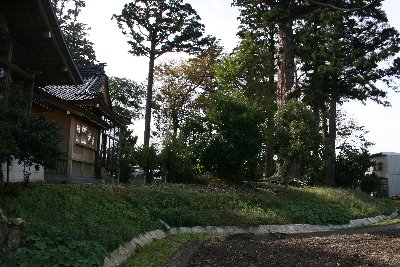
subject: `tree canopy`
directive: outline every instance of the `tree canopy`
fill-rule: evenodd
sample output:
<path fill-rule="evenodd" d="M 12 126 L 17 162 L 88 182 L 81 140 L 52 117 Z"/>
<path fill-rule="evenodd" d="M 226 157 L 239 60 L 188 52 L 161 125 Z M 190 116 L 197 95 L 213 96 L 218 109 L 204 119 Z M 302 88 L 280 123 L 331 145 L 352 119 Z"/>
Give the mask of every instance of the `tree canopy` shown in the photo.
<path fill-rule="evenodd" d="M 126 78 L 114 77 L 114 76 L 109 78 L 109 82 L 110 96 L 112 103 L 114 111 L 121 115 L 133 120 L 137 119 L 142 118 L 143 103 L 143 99 L 145 94 L 145 90 L 143 85 L 136 83 L 136 82 Z"/>
<path fill-rule="evenodd" d="M 56 15 L 59 21 L 60 27 L 63 33 L 65 41 L 73 59 L 77 65 L 89 65 L 93 64 L 97 62 L 95 52 L 93 47 L 94 45 L 88 38 L 88 32 L 91 28 L 87 25 L 78 21 L 78 17 L 81 12 L 81 9 L 85 7 L 86 5 L 84 0 L 51 0 L 53 5 L 56 10 Z"/>
<path fill-rule="evenodd" d="M 130 53 L 137 56 L 145 56 L 149 58 L 149 65 L 145 119 L 144 146 L 148 148 L 150 140 L 151 117 L 151 113 L 153 97 L 153 83 L 154 63 L 155 59 L 168 52 L 182 52 L 195 53 L 201 51 L 202 46 L 210 42 L 208 38 L 203 38 L 204 30 L 204 25 L 200 23 L 200 17 L 190 4 L 185 3 L 181 0 L 169 0 L 165 1 L 157 0 L 136 0 L 125 5 L 120 15 L 113 14 L 113 17 L 116 21 L 123 34 L 129 36 L 128 42 L 131 47 Z"/>
<path fill-rule="evenodd" d="M 388 25 L 386 16 L 381 7 L 382 0 L 362 0 L 358 1 L 340 0 L 328 1 L 304 0 L 255 1 L 249 0 L 236 0 L 232 3 L 239 8 L 240 14 L 241 28 L 239 33 L 242 37 L 249 33 L 256 38 L 258 42 L 277 41 L 275 61 L 277 66 L 277 105 L 285 104 L 290 98 L 301 98 L 304 102 L 312 107 L 314 115 L 320 120 L 321 131 L 324 135 L 325 141 L 326 183 L 334 185 L 334 169 L 336 134 L 336 115 L 337 105 L 349 100 L 365 101 L 371 99 L 383 105 L 388 105 L 388 101 L 384 99 L 386 91 L 376 82 L 380 81 L 395 89 L 397 85 L 393 81 L 400 71 L 397 55 L 399 51 L 399 33 L 393 28 Z"/>
<path fill-rule="evenodd" d="M 46 168 L 52 168 L 56 165 L 57 161 L 63 154 L 59 146 L 62 139 L 59 126 L 52 122 L 49 122 L 44 115 L 40 116 L 34 116 L 21 109 L 14 106 L 0 106 L 0 166 L 5 162 L 9 163 L 14 159 L 24 163 L 26 166 L 35 166 L 35 168 L 42 166 Z"/>

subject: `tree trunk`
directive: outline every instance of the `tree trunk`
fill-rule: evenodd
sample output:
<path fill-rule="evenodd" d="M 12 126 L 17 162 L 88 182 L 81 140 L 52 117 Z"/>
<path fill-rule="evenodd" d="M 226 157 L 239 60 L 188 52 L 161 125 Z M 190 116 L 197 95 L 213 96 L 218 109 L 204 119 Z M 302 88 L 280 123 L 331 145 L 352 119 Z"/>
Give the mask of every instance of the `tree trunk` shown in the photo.
<path fill-rule="evenodd" d="M 291 8 L 291 0 L 281 0 L 280 3 L 282 12 L 286 12 L 278 24 L 279 40 L 277 52 L 278 65 L 277 98 L 277 104 L 278 108 L 286 103 L 289 97 L 289 93 L 294 89 L 295 76 L 294 59 L 293 28 L 293 19 L 291 15 L 292 11 Z M 280 170 L 279 162 L 277 162 L 276 170 L 274 176 L 280 176 Z M 288 184 L 287 176 L 285 179 L 285 188 L 287 188 Z M 295 168 L 295 166 L 291 166 L 290 168 Z"/>
<path fill-rule="evenodd" d="M 154 65 L 155 59 L 154 50 L 150 55 L 149 63 L 148 82 L 147 87 L 146 104 L 145 117 L 145 121 L 144 142 L 144 147 L 148 149 L 150 141 L 151 121 L 152 99 L 153 91 L 154 69 Z"/>
<path fill-rule="evenodd" d="M 150 141 L 151 127 L 151 121 L 152 99 L 153 91 L 154 73 L 155 51 L 155 42 L 152 42 L 149 60 L 148 82 L 147 87 L 146 105 L 145 118 L 144 142 L 144 148 L 145 150 L 149 148 Z M 144 169 L 145 180 L 146 184 L 151 182 L 151 177 L 150 173 L 148 169 Z"/>
<path fill-rule="evenodd" d="M 2 169 L 3 165 L 0 161 L 0 196 L 4 196 L 4 182 L 3 167 Z"/>
<path fill-rule="evenodd" d="M 10 156 L 7 156 L 7 165 L 6 169 L 7 167 L 6 174 L 6 182 L 5 186 L 7 187 L 8 183 L 9 185 L 10 177 L 10 171 L 11 161 Z"/>
<path fill-rule="evenodd" d="M 294 55 L 293 34 L 293 30 L 292 28 L 293 22 L 289 15 L 289 18 L 287 20 L 279 23 L 279 35 L 278 58 L 278 73 L 277 96 L 277 103 L 278 107 L 287 102 L 288 94 L 294 87 L 294 79 L 295 75 L 294 62 Z"/>
<path fill-rule="evenodd" d="M 265 162 L 265 178 L 269 177 L 274 175 L 274 162 L 273 157 L 274 153 L 273 149 L 273 145 L 271 142 L 267 142 Z M 275 47 L 275 37 L 276 29 L 274 25 L 270 25 L 268 28 L 269 37 L 268 35 L 268 43 L 269 47 L 268 48 L 270 55 L 270 62 L 274 62 L 276 50 Z M 267 119 L 267 134 L 269 140 L 272 140 L 273 130 L 268 130 L 269 129 L 274 129 L 273 116 Z M 270 72 L 268 79 L 268 86 L 275 87 L 275 72 L 273 68 Z"/>
<path fill-rule="evenodd" d="M 267 148 L 265 158 L 265 163 L 264 168 L 265 178 L 267 178 L 273 175 L 274 175 L 274 165 L 273 156 L 273 152 L 271 148 Z"/>
<path fill-rule="evenodd" d="M 336 153 L 335 148 L 337 125 L 336 126 L 337 104 L 337 97 L 336 93 L 331 93 L 329 100 L 329 123 L 328 128 L 329 132 L 327 136 L 326 145 L 327 146 L 326 151 L 326 171 L 325 184 L 328 186 L 335 186 L 335 179 L 334 175 L 335 169 L 335 165 Z"/>
<path fill-rule="evenodd" d="M 173 133 L 175 138 L 177 137 L 177 133 L 179 126 L 179 121 L 177 112 L 174 110 L 171 115 L 172 119 L 172 123 Z"/>

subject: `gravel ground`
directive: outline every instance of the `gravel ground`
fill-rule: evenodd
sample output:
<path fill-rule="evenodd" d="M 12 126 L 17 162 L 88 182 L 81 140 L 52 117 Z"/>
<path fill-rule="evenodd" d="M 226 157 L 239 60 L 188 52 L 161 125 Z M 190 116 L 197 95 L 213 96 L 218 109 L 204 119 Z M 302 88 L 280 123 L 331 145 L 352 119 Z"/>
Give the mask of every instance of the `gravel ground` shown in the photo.
<path fill-rule="evenodd" d="M 331 232 L 286 235 L 282 234 L 256 235 L 238 235 L 232 236 L 222 241 L 211 241 L 195 246 L 190 242 L 178 253 L 180 261 L 171 266 L 243 266 L 360 266 L 400 266 L 400 225 L 396 224 L 389 227 L 380 227 L 360 229 L 353 229 Z M 189 251 L 186 256 L 182 255 L 182 251 Z M 187 248 L 194 247 L 191 251 Z"/>

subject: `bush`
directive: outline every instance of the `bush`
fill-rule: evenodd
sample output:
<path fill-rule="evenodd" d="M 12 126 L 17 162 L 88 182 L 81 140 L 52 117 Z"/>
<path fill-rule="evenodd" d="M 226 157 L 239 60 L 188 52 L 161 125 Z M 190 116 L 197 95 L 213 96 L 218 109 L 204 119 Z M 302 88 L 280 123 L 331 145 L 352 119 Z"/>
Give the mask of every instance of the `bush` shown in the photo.
<path fill-rule="evenodd" d="M 378 192 L 382 185 L 381 181 L 378 176 L 374 173 L 373 174 L 365 175 L 361 180 L 360 185 L 360 189 L 368 194 L 374 193 Z"/>
<path fill-rule="evenodd" d="M 361 151 L 353 148 L 349 148 L 345 149 L 342 149 L 340 153 L 337 157 L 335 165 L 335 185 L 341 187 L 358 188 L 361 182 L 364 178 L 364 173 L 372 164 L 369 153 L 365 150 Z"/>
<path fill-rule="evenodd" d="M 63 237 L 50 237 L 39 235 L 31 235 L 24 247 L 20 248 L 13 252 L 3 256 L 0 259 L 0 266 L 6 266 L 10 267 L 19 266 L 102 266 L 106 251 L 99 243 L 92 241 L 79 241 Z"/>
<path fill-rule="evenodd" d="M 186 147 L 184 143 L 180 140 L 171 134 L 167 133 L 164 139 L 163 144 L 163 148 L 160 157 L 162 171 L 166 177 L 166 182 L 179 183 L 185 183 L 189 182 L 193 180 L 193 166 L 191 161 L 190 152 Z"/>
<path fill-rule="evenodd" d="M 48 121 L 44 115 L 36 116 L 29 114 L 24 110 L 16 107 L 5 106 L 1 105 L 0 108 L 0 164 L 8 160 L 17 159 L 22 161 L 29 166 L 34 166 L 39 169 L 39 165 L 49 168 L 53 168 L 63 153 L 60 148 L 59 145 L 63 138 L 60 132 L 60 127 L 54 123 Z"/>
<path fill-rule="evenodd" d="M 121 148 L 119 157 L 120 177 L 120 182 L 124 183 L 128 183 L 134 178 L 133 176 L 132 167 L 138 164 L 138 154 L 135 148 L 137 141 L 138 137 L 133 135 L 132 130 L 126 129 L 122 129 L 122 138 L 120 141 Z"/>
<path fill-rule="evenodd" d="M 311 179 L 315 169 L 321 165 L 320 158 L 321 136 L 319 131 L 318 122 L 310 109 L 304 104 L 298 101 L 292 100 L 286 104 L 279 107 L 274 119 L 275 127 L 275 134 L 276 150 L 278 154 L 279 174 L 287 184 L 294 178 L 301 180 Z"/>
<path fill-rule="evenodd" d="M 240 183 L 244 180 L 256 180 L 256 168 L 264 139 L 265 115 L 258 105 L 247 97 L 237 89 L 226 89 L 214 92 L 211 97 L 208 114 L 211 122 L 215 127 L 215 132 L 213 137 L 204 150 L 204 153 L 201 158 L 207 171 L 209 171 L 221 178 L 231 182 Z"/>

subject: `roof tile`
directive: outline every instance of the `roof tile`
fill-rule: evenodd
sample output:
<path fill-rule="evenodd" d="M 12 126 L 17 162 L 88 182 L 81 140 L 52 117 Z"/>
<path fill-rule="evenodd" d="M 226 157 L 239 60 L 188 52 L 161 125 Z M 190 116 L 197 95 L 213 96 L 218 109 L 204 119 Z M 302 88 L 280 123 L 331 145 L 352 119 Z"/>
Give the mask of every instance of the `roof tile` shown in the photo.
<path fill-rule="evenodd" d="M 102 93 L 101 88 L 105 84 L 107 77 L 104 71 L 104 67 L 101 65 L 95 65 L 93 66 L 78 66 L 79 71 L 83 79 L 83 84 L 75 85 L 51 85 L 45 86 L 42 90 L 52 95 L 64 100 L 87 100 L 94 99 L 100 97 Z"/>

